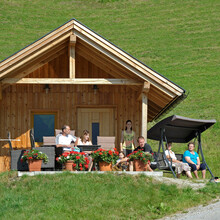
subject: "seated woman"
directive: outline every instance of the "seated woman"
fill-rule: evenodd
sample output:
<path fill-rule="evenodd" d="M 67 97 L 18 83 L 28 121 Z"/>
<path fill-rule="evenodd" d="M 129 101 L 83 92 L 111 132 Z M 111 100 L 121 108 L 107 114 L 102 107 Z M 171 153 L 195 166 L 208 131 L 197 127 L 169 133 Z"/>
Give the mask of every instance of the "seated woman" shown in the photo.
<path fill-rule="evenodd" d="M 176 167 L 175 168 L 175 172 L 177 173 L 177 177 L 179 178 L 181 173 L 184 171 L 186 172 L 187 177 L 192 178 L 191 172 L 190 171 L 191 169 L 187 163 L 184 163 L 178 160 L 177 159 L 175 153 L 171 150 L 172 146 L 172 143 L 168 143 L 167 146 L 167 150 L 165 152 L 166 156 L 170 162 L 172 158 L 172 166 Z"/>
<path fill-rule="evenodd" d="M 184 152 L 183 158 L 183 162 L 186 163 L 188 163 L 191 168 L 192 171 L 197 179 L 199 178 L 198 176 L 198 172 L 196 171 L 200 170 L 202 171 L 202 175 L 203 179 L 205 179 L 206 169 L 206 168 L 205 164 L 201 164 L 200 161 L 198 153 L 194 151 L 195 147 L 195 144 L 192 142 L 191 141 L 188 145 L 188 150 Z"/>
<path fill-rule="evenodd" d="M 119 159 L 115 162 L 117 163 L 113 166 L 112 170 L 115 171 L 120 171 L 127 170 L 128 166 L 129 163 L 127 162 L 128 158 L 126 157 L 125 156 L 123 152 L 120 152 L 119 155 Z"/>
<path fill-rule="evenodd" d="M 92 143 L 89 136 L 89 131 L 87 130 L 83 130 L 83 132 L 80 138 L 77 139 L 75 143 L 76 147 L 78 145 L 92 145 Z M 89 161 L 89 166 L 88 171 L 91 171 L 91 167 L 92 169 L 93 164 L 91 156 L 88 155 L 93 151 L 84 151 L 84 153 L 86 153 L 88 158 L 90 162 Z"/>

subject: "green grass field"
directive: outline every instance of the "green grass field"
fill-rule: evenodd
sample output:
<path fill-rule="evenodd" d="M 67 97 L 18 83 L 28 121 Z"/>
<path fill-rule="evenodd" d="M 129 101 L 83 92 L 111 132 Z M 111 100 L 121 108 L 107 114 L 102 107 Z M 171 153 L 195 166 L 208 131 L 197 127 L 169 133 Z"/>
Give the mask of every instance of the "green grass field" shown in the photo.
<path fill-rule="evenodd" d="M 206 160 L 215 176 L 220 176 L 220 85 L 220 29 L 220 2 L 216 0 L 172 0 L 168 1 L 164 0 L 152 1 L 134 0 L 35 0 L 0 0 L 0 60 L 4 59 L 71 19 L 75 18 L 93 30 L 158 72 L 182 87 L 187 91 L 188 97 L 165 117 L 175 114 L 187 117 L 206 119 L 216 119 L 217 123 L 203 134 L 202 139 Z M 66 189 L 77 188 L 83 198 L 83 209 L 87 212 L 85 204 L 94 201 L 90 197 L 104 192 L 104 204 L 99 207 L 100 201 L 97 201 L 97 205 L 92 206 L 91 218 L 101 219 L 101 207 L 110 208 L 114 213 L 109 217 L 119 219 L 128 217 L 126 213 L 134 213 L 133 219 L 137 218 L 146 212 L 151 212 L 149 219 L 158 217 L 157 210 L 163 210 L 163 204 L 167 204 L 165 193 L 160 191 L 161 199 L 156 202 L 156 196 L 150 197 L 150 204 L 144 211 L 136 206 L 131 205 L 137 201 L 143 207 L 149 199 L 133 197 L 125 190 L 130 180 L 132 186 L 130 190 L 140 182 L 144 187 L 138 189 L 137 196 L 146 195 L 155 188 L 167 187 L 166 190 L 173 191 L 167 186 L 145 184 L 146 180 L 141 177 L 136 180 L 131 180 L 128 176 L 125 182 L 122 178 L 111 180 L 116 184 L 120 185 L 119 189 L 106 180 L 101 188 L 96 188 L 97 192 L 92 194 L 88 192 L 84 181 L 90 181 L 82 178 L 80 183 L 74 175 L 74 183 L 67 183 Z M 13 191 L 5 190 L 5 201 L 9 205 L 14 195 L 16 197 L 15 202 L 8 206 L 8 210 L 17 210 L 25 213 L 29 216 L 31 212 L 42 219 L 48 207 L 41 204 L 48 202 L 47 197 L 43 196 L 42 201 L 34 191 L 37 187 L 33 183 L 31 178 L 25 178 L 15 183 L 20 186 L 9 184 Z M 58 199 L 63 196 L 59 194 L 53 198 L 48 194 L 50 199 L 48 216 L 52 213 L 60 213 L 65 210 L 65 215 L 68 219 L 68 213 L 78 207 L 74 213 L 85 219 L 84 213 L 76 204 L 75 200 L 76 194 L 72 193 L 72 198 L 66 204 L 68 208 Z M 35 177 L 45 192 L 57 186 L 49 179 L 53 177 Z M 25 201 L 21 194 L 27 190 L 31 190 L 30 196 L 35 198 L 35 202 Z M 121 207 L 115 212 L 115 201 L 119 193 L 120 199 L 128 201 L 128 210 L 126 202 L 122 208 L 118 201 L 117 207 Z M 185 150 L 185 146 L 174 144 L 173 151 L 181 153 Z M 182 206 L 182 200 L 176 199 L 172 204 L 179 203 L 180 211 Z M 167 212 L 174 211 L 171 204 L 169 210 L 161 211 L 160 216 Z M 155 152 L 158 146 L 157 142 L 150 142 Z M 207 200 L 212 198 L 207 190 L 207 194 L 203 192 Z M 38 199 L 41 205 L 34 209 L 34 204 L 38 203 Z M 67 182 L 68 175 L 61 179 Z M 43 213 L 36 214 L 40 207 Z M 58 208 L 54 207 L 55 200 L 58 204 Z M 6 205 L 0 207 L 3 212 Z M 33 204 L 27 207 L 23 204 Z M 186 203 L 194 199 L 190 198 Z M 91 180 L 91 184 L 96 183 Z M 40 181 L 45 181 L 45 185 Z M 106 199 L 110 197 L 110 202 Z M 151 123 L 149 127 L 155 124 Z M 112 191 L 113 195 L 108 192 Z M 76 201 L 80 201 L 77 197 Z M 22 217 L 21 213 L 18 217 Z"/>
<path fill-rule="evenodd" d="M 220 110 L 220 91 L 219 87 L 220 79 L 220 33 L 219 29 L 220 23 L 220 3 L 216 0 L 167 1 L 163 0 L 154 1 L 132 0 L 87 0 L 69 1 L 65 0 L 61 1 L 57 0 L 50 1 L 40 0 L 31 1 L 23 0 L 18 1 L 14 0 L 1 0 L 0 9 L 1 20 L 0 25 L 0 60 L 4 59 L 14 53 L 61 25 L 72 18 L 75 18 L 155 70 L 184 88 L 187 92 L 188 96 L 184 101 L 164 117 L 174 114 L 181 115 L 187 117 L 207 119 L 216 119 L 217 123 L 210 129 L 203 134 L 202 139 L 206 159 L 215 174 L 220 176 L 220 165 L 219 161 L 220 149 Z M 185 150 L 185 146 L 181 145 L 174 145 L 174 151 L 181 153 Z M 156 152 L 157 143 L 150 142 Z"/>
<path fill-rule="evenodd" d="M 214 184 L 210 184 L 201 190 L 195 191 L 190 188 L 179 189 L 174 185 L 168 185 L 156 183 L 153 179 L 142 176 L 119 175 L 105 174 L 72 174 L 66 173 L 54 175 L 16 178 L 16 172 L 14 172 L 0 174 L 0 219 L 154 219 L 159 218 L 177 211 L 184 211 L 184 209 L 193 205 L 204 204 L 220 195 L 220 185 Z"/>

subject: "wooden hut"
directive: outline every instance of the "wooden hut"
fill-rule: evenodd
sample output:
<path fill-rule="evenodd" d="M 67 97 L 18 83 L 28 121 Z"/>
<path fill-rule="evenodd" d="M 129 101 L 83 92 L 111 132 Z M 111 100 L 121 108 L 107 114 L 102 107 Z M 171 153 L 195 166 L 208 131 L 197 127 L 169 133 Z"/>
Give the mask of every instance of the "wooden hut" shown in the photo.
<path fill-rule="evenodd" d="M 54 128 L 61 128 L 62 125 L 67 124 L 76 131 L 78 137 L 83 129 L 88 129 L 93 136 L 116 136 L 116 146 L 119 146 L 121 130 L 125 127 L 126 119 L 132 120 L 135 133 L 147 137 L 147 123 L 156 119 L 169 109 L 181 101 L 185 96 L 185 90 L 141 62 L 76 20 L 72 19 L 28 46 L 0 62 L 0 138 L 6 138 L 9 130 L 12 137 L 21 141 L 13 141 L 13 148 L 30 148 L 29 131 L 33 126 L 40 130 L 37 138 L 40 145 L 42 136 L 54 135 Z M 1 162 L 6 159 L 9 154 L 7 142 L 0 142 L 0 154 Z"/>

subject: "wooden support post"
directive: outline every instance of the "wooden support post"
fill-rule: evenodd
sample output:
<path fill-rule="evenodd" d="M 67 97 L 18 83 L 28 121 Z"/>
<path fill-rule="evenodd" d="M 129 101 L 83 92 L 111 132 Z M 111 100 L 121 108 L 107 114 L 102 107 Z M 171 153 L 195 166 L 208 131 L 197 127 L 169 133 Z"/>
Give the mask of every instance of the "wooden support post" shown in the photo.
<path fill-rule="evenodd" d="M 2 100 L 2 83 L 0 81 L 0 100 Z"/>
<path fill-rule="evenodd" d="M 148 94 L 148 93 L 150 89 L 150 83 L 148 82 L 144 82 L 144 84 L 140 90 L 138 97 L 138 100 L 141 100 L 142 99 L 142 95 L 143 93 Z"/>
<path fill-rule="evenodd" d="M 150 88 L 150 83 L 148 82 L 144 82 L 144 84 L 141 90 L 141 92 L 139 96 L 139 99 L 141 96 L 142 104 L 142 121 L 141 134 L 145 139 L 146 142 L 147 140 L 147 131 L 148 115 L 148 95 Z"/>
<path fill-rule="evenodd" d="M 70 35 L 69 51 L 69 78 L 75 78 L 75 49 L 76 39 L 76 35 L 72 35 L 74 34 Z"/>
<path fill-rule="evenodd" d="M 146 142 L 147 140 L 147 124 L 148 120 L 147 122 L 148 116 L 148 99 L 147 94 L 143 93 L 142 94 L 142 121 L 141 134 L 145 139 Z"/>

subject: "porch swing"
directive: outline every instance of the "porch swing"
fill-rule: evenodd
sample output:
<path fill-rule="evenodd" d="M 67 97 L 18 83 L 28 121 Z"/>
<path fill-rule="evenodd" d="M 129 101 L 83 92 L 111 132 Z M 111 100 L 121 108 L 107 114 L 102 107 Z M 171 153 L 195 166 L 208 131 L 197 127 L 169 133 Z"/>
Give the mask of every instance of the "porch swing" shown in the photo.
<path fill-rule="evenodd" d="M 176 179 L 176 175 L 174 169 L 172 165 L 172 159 L 170 164 L 165 154 L 164 141 L 167 145 L 167 142 L 180 143 L 187 143 L 193 139 L 197 140 L 198 144 L 197 152 L 201 157 L 202 161 L 201 162 L 205 164 L 207 169 L 210 173 L 213 179 L 214 176 L 207 164 L 205 160 L 202 148 L 201 137 L 201 133 L 203 132 L 216 123 L 216 120 L 207 120 L 193 119 L 175 115 L 169 117 L 164 119 L 156 124 L 150 129 L 148 131 L 147 135 L 148 139 L 155 140 L 159 141 L 159 146 L 158 151 L 156 154 L 156 158 L 157 166 L 159 170 L 165 170 L 171 172 Z M 182 160 L 182 154 L 176 154 L 178 160 Z"/>

